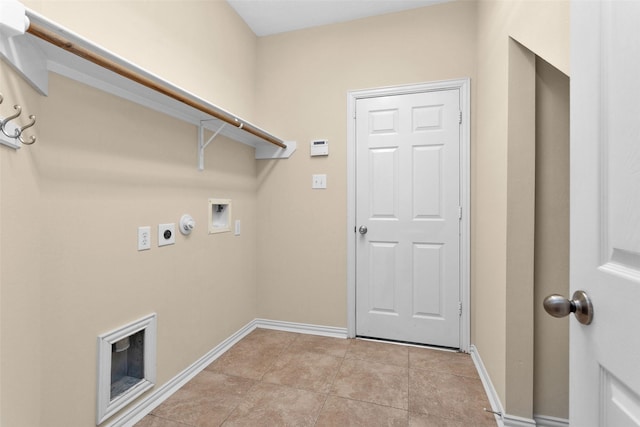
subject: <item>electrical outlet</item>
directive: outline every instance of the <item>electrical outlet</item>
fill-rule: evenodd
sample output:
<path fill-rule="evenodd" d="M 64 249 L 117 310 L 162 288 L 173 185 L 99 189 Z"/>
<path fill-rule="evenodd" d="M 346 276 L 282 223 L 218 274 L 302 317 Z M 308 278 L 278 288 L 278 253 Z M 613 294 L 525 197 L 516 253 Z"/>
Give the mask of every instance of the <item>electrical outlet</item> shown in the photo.
<path fill-rule="evenodd" d="M 151 248 L 151 244 L 150 227 L 148 226 L 142 226 L 138 228 L 138 251 L 148 250 Z"/>
<path fill-rule="evenodd" d="M 158 229 L 158 246 L 171 245 L 175 243 L 175 223 L 169 223 L 167 224 L 159 224 Z"/>
<path fill-rule="evenodd" d="M 241 224 L 240 220 L 235 220 L 235 227 L 234 232 L 235 236 L 239 236 L 241 232 Z"/>

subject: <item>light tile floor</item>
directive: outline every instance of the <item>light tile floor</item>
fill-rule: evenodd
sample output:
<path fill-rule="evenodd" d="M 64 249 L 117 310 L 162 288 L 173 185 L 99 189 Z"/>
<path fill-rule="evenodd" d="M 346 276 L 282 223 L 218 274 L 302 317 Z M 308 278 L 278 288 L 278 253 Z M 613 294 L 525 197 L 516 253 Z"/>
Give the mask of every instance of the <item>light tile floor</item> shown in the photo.
<path fill-rule="evenodd" d="M 136 427 L 280 426 L 328 426 L 493 427 L 497 425 L 492 415 L 482 411 L 489 403 L 471 358 L 465 354 L 365 340 L 348 340 L 262 329 L 256 329 L 244 338 L 138 423 Z"/>

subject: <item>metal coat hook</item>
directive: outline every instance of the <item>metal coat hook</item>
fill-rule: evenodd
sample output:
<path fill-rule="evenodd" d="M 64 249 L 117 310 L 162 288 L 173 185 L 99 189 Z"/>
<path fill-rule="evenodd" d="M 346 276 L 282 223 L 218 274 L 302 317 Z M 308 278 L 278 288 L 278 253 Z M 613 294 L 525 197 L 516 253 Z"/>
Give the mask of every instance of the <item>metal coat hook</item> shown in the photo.
<path fill-rule="evenodd" d="M 22 144 L 28 145 L 32 145 L 36 141 L 36 137 L 32 135 L 29 140 L 28 142 L 24 140 L 22 135 L 24 130 L 31 127 L 35 125 L 36 121 L 36 119 L 35 115 L 30 115 L 29 118 L 32 121 L 28 124 L 20 128 L 19 131 L 20 132 L 16 131 L 18 134 L 18 138 Z"/>
<path fill-rule="evenodd" d="M 16 129 L 13 135 L 7 133 L 6 129 L 6 125 L 12 120 L 19 117 L 21 114 L 22 107 L 18 105 L 14 105 L 14 109 L 18 112 L 6 118 L 2 121 L 0 123 L 0 129 L 7 137 L 12 138 L 18 138 L 20 134 L 19 133 L 19 129 Z"/>
<path fill-rule="evenodd" d="M 22 107 L 16 104 L 13 108 L 17 111 L 12 115 L 0 121 L 0 130 L 6 137 L 19 140 L 23 145 L 33 145 L 36 141 L 36 136 L 30 136 L 27 140 L 23 135 L 24 130 L 34 126 L 36 122 L 36 119 L 35 115 L 29 115 L 30 122 L 24 126 L 20 127 L 14 124 L 13 132 L 9 131 L 8 124 L 13 120 L 17 119 L 22 114 Z M 2 142 L 14 148 L 18 148 L 18 146 L 13 144 L 9 144 Z M 0 103 L 1 105 L 4 99 L 2 94 L 0 94 Z"/>

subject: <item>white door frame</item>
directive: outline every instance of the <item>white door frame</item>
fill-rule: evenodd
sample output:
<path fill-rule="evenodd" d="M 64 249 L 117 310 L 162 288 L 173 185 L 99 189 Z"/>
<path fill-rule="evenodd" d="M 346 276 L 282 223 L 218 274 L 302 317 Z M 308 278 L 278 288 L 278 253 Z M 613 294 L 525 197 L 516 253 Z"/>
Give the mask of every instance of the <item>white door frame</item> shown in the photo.
<path fill-rule="evenodd" d="M 347 121 L 347 278 L 347 327 L 348 337 L 354 338 L 356 334 L 356 214 L 356 128 L 355 123 L 356 113 L 356 103 L 357 99 L 456 89 L 460 89 L 460 106 L 462 114 L 460 132 L 461 147 L 460 172 L 460 192 L 462 211 L 460 245 L 460 277 L 461 281 L 460 296 L 462 304 L 462 310 L 460 322 L 460 349 L 465 352 L 469 352 L 470 346 L 470 189 L 470 78 L 462 79 L 352 91 L 348 92 Z"/>

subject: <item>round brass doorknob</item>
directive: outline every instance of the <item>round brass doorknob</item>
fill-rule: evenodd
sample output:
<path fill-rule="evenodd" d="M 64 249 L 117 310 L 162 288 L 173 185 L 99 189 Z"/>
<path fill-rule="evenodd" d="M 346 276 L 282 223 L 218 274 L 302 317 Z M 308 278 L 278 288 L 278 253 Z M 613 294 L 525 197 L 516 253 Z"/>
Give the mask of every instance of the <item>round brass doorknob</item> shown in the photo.
<path fill-rule="evenodd" d="M 543 305 L 547 313 L 558 318 L 564 317 L 572 313 L 574 313 L 578 321 L 583 324 L 587 325 L 591 323 L 593 318 L 593 307 L 590 299 L 584 291 L 578 290 L 573 295 L 572 300 L 569 300 L 562 296 L 557 294 L 547 296 L 544 300 Z"/>

